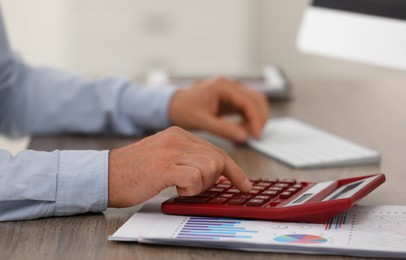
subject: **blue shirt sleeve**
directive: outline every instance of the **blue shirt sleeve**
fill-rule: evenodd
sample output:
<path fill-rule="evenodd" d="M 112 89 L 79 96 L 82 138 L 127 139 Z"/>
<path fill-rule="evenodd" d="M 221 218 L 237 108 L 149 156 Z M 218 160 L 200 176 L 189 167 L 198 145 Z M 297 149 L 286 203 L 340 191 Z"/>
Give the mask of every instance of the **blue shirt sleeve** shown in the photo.
<path fill-rule="evenodd" d="M 99 212 L 106 209 L 108 198 L 108 187 L 107 183 L 108 177 L 108 151 L 63 151 L 43 152 L 27 150 L 20 153 L 14 157 L 8 152 L 0 149 L 0 221 L 33 219 L 43 217 L 71 215 L 87 212 Z"/>
<path fill-rule="evenodd" d="M 30 134 L 77 133 L 84 133 L 88 134 L 95 133 L 129 135 L 142 135 L 148 130 L 163 129 L 169 125 L 168 112 L 169 103 L 175 90 L 173 87 L 145 87 L 121 78 L 110 78 L 98 81 L 88 80 L 76 74 L 49 68 L 39 68 L 31 67 L 23 63 L 21 59 L 11 51 L 1 16 L 0 9 L 0 133 L 13 137 Z"/>
<path fill-rule="evenodd" d="M 80 133 L 92 134 L 96 133 L 122 135 L 142 135 L 148 130 L 158 130 L 167 127 L 170 123 L 168 117 L 168 108 L 174 89 L 170 87 L 144 87 L 120 78 L 110 78 L 98 81 L 87 80 L 77 75 L 48 68 L 35 68 L 27 66 L 15 56 L 4 64 L 0 64 L 0 132 L 12 137 L 17 137 L 28 134 Z M 0 48 L 0 57 L 3 52 Z"/>
<path fill-rule="evenodd" d="M 163 129 L 169 125 L 168 106 L 174 92 L 172 87 L 152 88 L 143 87 L 124 79 L 112 78 L 96 81 L 87 80 L 75 74 L 48 68 L 36 68 L 28 66 L 16 55 L 12 52 L 7 39 L 0 8 L 0 134 L 16 137 L 28 134 L 81 133 L 91 134 L 142 135 L 147 131 Z M 102 211 L 107 208 L 108 188 L 108 151 L 57 151 L 51 152 L 23 151 L 14 157 L 6 151 L 0 149 L 0 220 L 13 220 L 32 219 L 41 217 L 67 215 L 93 211 Z"/>

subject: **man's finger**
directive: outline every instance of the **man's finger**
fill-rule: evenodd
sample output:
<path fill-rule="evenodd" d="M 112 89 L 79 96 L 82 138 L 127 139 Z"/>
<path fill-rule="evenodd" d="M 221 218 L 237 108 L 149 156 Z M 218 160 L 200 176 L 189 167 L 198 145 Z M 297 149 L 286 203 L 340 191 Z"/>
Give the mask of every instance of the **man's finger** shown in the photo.
<path fill-rule="evenodd" d="M 174 127 L 174 131 L 178 131 L 183 134 L 181 135 L 188 138 L 188 139 L 211 148 L 215 152 L 219 153 L 223 158 L 225 163 L 224 165 L 224 169 L 222 173 L 227 179 L 239 189 L 243 191 L 249 191 L 252 187 L 252 185 L 248 178 L 245 174 L 240 167 L 238 167 L 234 161 L 221 149 L 210 143 L 202 139 L 195 136 L 189 132 L 185 131 L 180 128 Z"/>
<path fill-rule="evenodd" d="M 193 167 L 199 170 L 201 175 L 202 185 L 202 189 L 205 190 L 211 187 L 221 175 L 225 167 L 224 160 L 223 156 L 218 153 L 213 151 L 212 149 L 202 145 L 198 145 L 192 150 L 188 149 L 185 153 L 184 152 L 178 160 L 177 164 L 189 167 Z"/>
<path fill-rule="evenodd" d="M 261 112 L 259 112 L 257 105 L 241 91 L 231 91 L 225 89 L 221 94 L 223 99 L 235 106 L 242 114 L 249 125 L 251 134 L 258 138 L 260 137 L 263 125 L 263 118 Z"/>
<path fill-rule="evenodd" d="M 176 186 L 177 191 L 180 196 L 193 196 L 203 192 L 203 184 L 201 176 L 200 170 L 194 167 L 182 165 L 177 165 L 167 172 L 166 176 L 169 180 L 168 187 L 172 186 Z"/>

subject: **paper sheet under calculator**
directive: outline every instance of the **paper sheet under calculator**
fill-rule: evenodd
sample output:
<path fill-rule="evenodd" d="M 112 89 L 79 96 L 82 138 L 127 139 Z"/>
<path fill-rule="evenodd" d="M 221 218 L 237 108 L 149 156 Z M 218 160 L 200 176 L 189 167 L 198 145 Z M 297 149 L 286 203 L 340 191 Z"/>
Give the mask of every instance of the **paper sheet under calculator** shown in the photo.
<path fill-rule="evenodd" d="M 309 253 L 379 257 L 406 258 L 406 206 L 355 206 L 350 210 L 323 224 L 292 223 L 205 217 L 198 217 L 165 215 L 159 212 L 160 203 L 167 198 L 156 198 L 135 214 L 115 233 L 109 237 L 110 240 L 133 241 L 144 243 L 166 244 L 184 246 L 221 248 L 225 249 L 270 252 Z"/>

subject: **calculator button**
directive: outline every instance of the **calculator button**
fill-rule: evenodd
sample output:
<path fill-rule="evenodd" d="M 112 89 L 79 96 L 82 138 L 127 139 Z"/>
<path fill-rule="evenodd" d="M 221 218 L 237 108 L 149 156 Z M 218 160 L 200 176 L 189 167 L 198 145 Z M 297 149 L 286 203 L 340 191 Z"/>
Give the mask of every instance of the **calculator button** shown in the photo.
<path fill-rule="evenodd" d="M 233 185 L 225 183 L 221 183 L 214 186 L 217 188 L 222 188 L 226 189 L 231 187 Z"/>
<path fill-rule="evenodd" d="M 254 190 L 260 190 L 261 191 L 267 188 L 267 187 L 259 185 L 255 185 L 251 188 Z"/>
<path fill-rule="evenodd" d="M 255 195 L 261 192 L 260 191 L 260 190 L 253 189 L 249 191 L 248 194 Z"/>
<path fill-rule="evenodd" d="M 207 191 L 212 192 L 220 193 L 222 192 L 226 189 L 223 188 L 213 187 L 215 188 L 211 188 Z"/>
<path fill-rule="evenodd" d="M 279 193 L 279 191 L 271 190 L 267 190 L 263 192 L 262 191 L 261 195 L 266 195 L 272 197 L 276 197 Z"/>
<path fill-rule="evenodd" d="M 296 183 L 296 180 L 294 179 L 284 179 L 279 182 L 284 183 L 286 183 L 290 185 L 292 185 Z"/>
<path fill-rule="evenodd" d="M 279 179 L 275 178 L 265 178 L 267 179 L 263 179 L 262 182 L 274 183 L 273 184 L 280 182 L 279 181 Z"/>
<path fill-rule="evenodd" d="M 240 190 L 235 188 L 232 188 L 227 190 L 224 192 L 229 193 L 237 194 L 242 192 Z"/>
<path fill-rule="evenodd" d="M 289 187 L 289 184 L 285 183 L 277 183 L 272 187 L 278 187 L 285 188 Z"/>
<path fill-rule="evenodd" d="M 257 183 L 256 186 L 261 186 L 267 188 L 271 186 L 273 184 L 269 182 L 262 182 L 264 181 Z"/>
<path fill-rule="evenodd" d="M 268 190 L 280 192 L 281 191 L 285 189 L 281 187 L 276 187 L 274 186 L 268 189 Z"/>
<path fill-rule="evenodd" d="M 260 206 L 264 204 L 265 202 L 266 201 L 262 199 L 258 199 L 252 198 L 254 199 L 250 199 L 246 204 L 248 206 Z"/>
<path fill-rule="evenodd" d="M 247 200 L 248 199 L 238 198 L 235 198 L 231 199 L 228 203 L 228 205 L 243 205 Z"/>
<path fill-rule="evenodd" d="M 255 199 L 261 199 L 265 201 L 269 201 L 271 197 L 272 196 L 266 195 L 258 195 L 253 198 Z"/>
<path fill-rule="evenodd" d="M 211 198 L 216 196 L 219 194 L 216 192 L 212 192 L 206 191 L 196 196 L 205 197 Z"/>
<path fill-rule="evenodd" d="M 231 188 L 227 190 L 226 193 L 231 193 L 236 194 L 240 193 L 240 190 L 239 190 L 235 188 Z"/>
<path fill-rule="evenodd" d="M 297 188 L 299 190 L 303 188 L 303 185 L 302 184 L 298 184 L 298 183 L 294 185 L 293 184 L 292 188 Z"/>
<path fill-rule="evenodd" d="M 219 193 L 218 197 L 225 198 L 230 198 L 234 196 L 234 194 L 224 193 L 220 194 Z"/>
<path fill-rule="evenodd" d="M 297 192 L 299 190 L 296 188 L 291 187 L 291 188 L 286 189 L 287 192 L 291 192 L 292 194 Z"/>
<path fill-rule="evenodd" d="M 212 199 L 208 202 L 211 204 L 223 204 L 229 199 L 227 198 L 223 198 L 217 197 Z"/>
<path fill-rule="evenodd" d="M 252 195 L 244 194 L 238 194 L 233 197 L 235 198 L 247 200 L 252 198 Z"/>
<path fill-rule="evenodd" d="M 292 192 L 285 191 L 280 194 L 280 198 L 281 198 L 285 199 L 288 198 L 292 196 Z"/>

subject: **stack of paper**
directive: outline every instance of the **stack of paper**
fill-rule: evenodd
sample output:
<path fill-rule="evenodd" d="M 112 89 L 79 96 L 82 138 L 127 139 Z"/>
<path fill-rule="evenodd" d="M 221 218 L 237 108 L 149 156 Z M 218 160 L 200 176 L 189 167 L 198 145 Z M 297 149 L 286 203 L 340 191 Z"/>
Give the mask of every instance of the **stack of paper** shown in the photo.
<path fill-rule="evenodd" d="M 165 215 L 160 212 L 160 204 L 168 198 L 155 198 L 142 209 L 131 217 L 119 230 L 109 237 L 110 240 L 127 241 L 136 241 L 142 243 L 162 244 L 197 247 L 206 247 L 252 251 L 302 253 L 329 254 L 380 257 L 406 258 L 406 206 L 357 206 L 324 224 L 291 223 L 235 219 Z"/>

